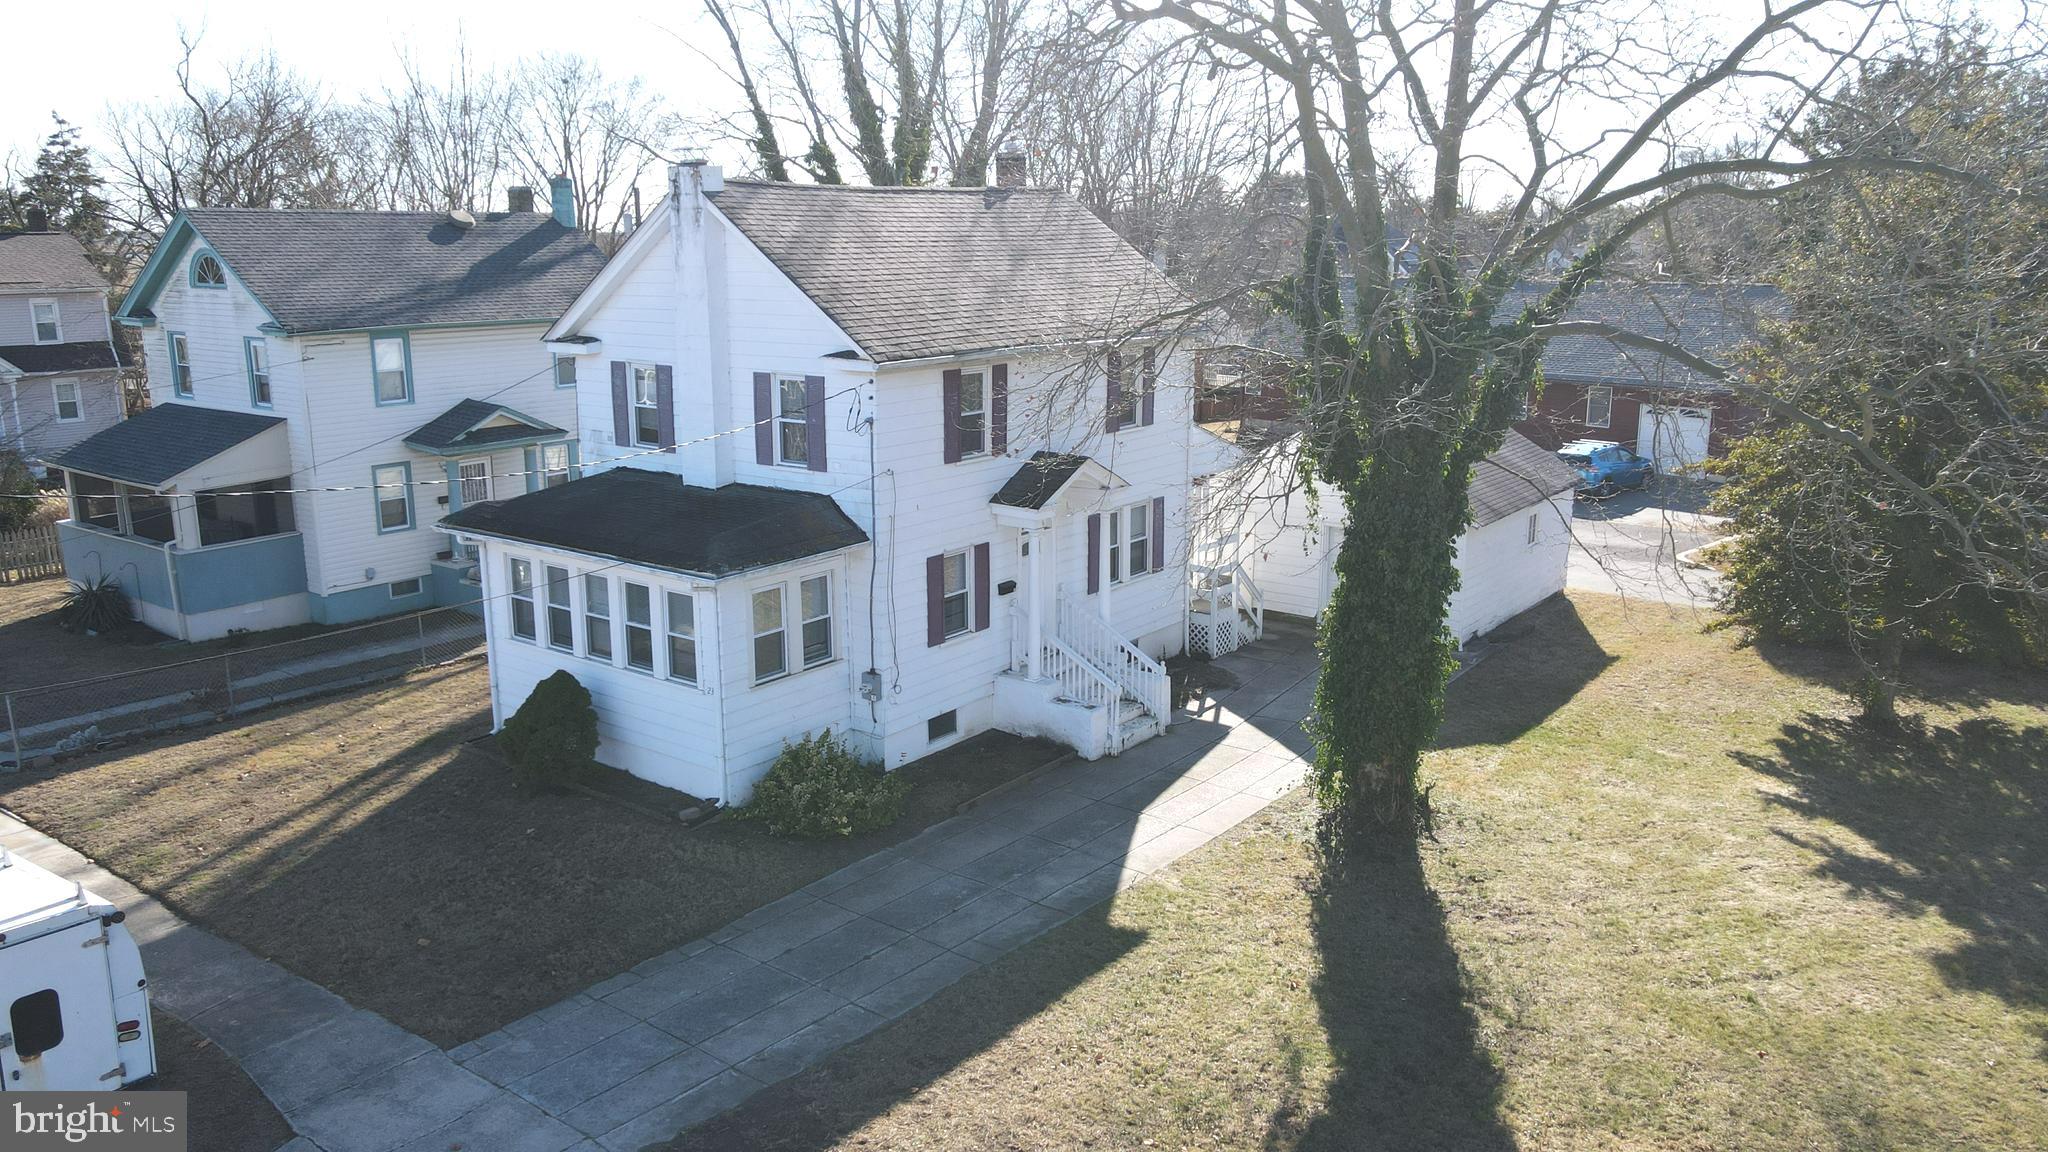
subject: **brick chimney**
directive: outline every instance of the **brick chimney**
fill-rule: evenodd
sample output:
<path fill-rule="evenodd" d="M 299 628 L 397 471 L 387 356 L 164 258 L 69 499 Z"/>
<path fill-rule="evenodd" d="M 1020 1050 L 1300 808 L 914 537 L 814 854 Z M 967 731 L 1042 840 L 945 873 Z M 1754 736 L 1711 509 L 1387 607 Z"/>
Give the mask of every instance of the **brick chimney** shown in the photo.
<path fill-rule="evenodd" d="M 508 189 L 508 211 L 514 213 L 532 213 L 535 209 L 535 190 L 529 186 L 513 186 Z"/>
<path fill-rule="evenodd" d="M 577 225 L 572 183 L 566 175 L 557 175 L 550 178 L 552 213 L 557 222 L 566 228 L 575 229 Z"/>
<path fill-rule="evenodd" d="M 1011 141 L 1000 146 L 995 157 L 996 186 L 1002 188 L 1022 188 L 1028 185 L 1028 160 L 1024 147 L 1019 143 Z"/>
<path fill-rule="evenodd" d="M 25 212 L 26 231 L 39 233 L 48 231 L 48 216 L 46 210 L 39 205 L 30 205 Z"/>

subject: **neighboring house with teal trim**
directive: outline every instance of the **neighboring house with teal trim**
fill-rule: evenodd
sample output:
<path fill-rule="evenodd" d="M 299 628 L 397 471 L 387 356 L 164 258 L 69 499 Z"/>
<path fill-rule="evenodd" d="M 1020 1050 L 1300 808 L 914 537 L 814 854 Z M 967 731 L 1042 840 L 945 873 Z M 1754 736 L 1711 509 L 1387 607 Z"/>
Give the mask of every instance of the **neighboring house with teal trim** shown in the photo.
<path fill-rule="evenodd" d="M 472 563 L 437 526 L 454 510 L 566 482 L 577 470 L 574 361 L 555 356 L 542 342 L 544 332 L 604 265 L 600 251 L 565 218 L 529 212 L 467 214 L 191 208 L 176 216 L 115 318 L 140 332 L 152 406 L 124 436 L 96 435 L 52 460 L 67 471 L 75 515 L 61 528 L 68 576 L 120 578 L 147 624 L 190 640 L 302 622 L 343 623 L 477 599 Z M 229 548 L 235 550 L 230 576 L 215 579 Z"/>

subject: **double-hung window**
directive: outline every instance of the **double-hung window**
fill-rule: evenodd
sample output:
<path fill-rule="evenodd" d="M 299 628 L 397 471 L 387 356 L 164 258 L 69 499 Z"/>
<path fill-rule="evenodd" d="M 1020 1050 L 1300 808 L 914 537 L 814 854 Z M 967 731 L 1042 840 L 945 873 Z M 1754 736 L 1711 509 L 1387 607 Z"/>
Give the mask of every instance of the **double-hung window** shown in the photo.
<path fill-rule="evenodd" d="M 569 482 L 569 449 L 566 443 L 542 445 L 540 449 L 541 477 L 541 486 L 547 488 L 560 486 Z"/>
<path fill-rule="evenodd" d="M 803 648 L 803 667 L 808 668 L 830 662 L 834 651 L 831 596 L 831 583 L 829 573 L 802 580 L 800 585 L 801 633 Z"/>
<path fill-rule="evenodd" d="M 668 641 L 668 676 L 674 680 L 694 684 L 698 682 L 696 630 L 694 616 L 694 596 L 669 590 L 666 594 L 666 629 Z"/>
<path fill-rule="evenodd" d="M 775 440 L 778 464 L 808 467 L 809 456 L 807 386 L 802 377 L 784 377 L 777 380 L 777 402 L 775 416 Z"/>
<path fill-rule="evenodd" d="M 961 457 L 979 456 L 988 450 L 988 402 L 987 373 L 983 370 L 963 370 L 960 374 L 959 408 L 956 417 Z"/>
<path fill-rule="evenodd" d="M 534 599 L 532 565 L 530 561 L 514 557 L 508 559 L 508 572 L 509 582 L 508 599 L 511 606 L 511 630 L 514 637 L 530 641 L 536 638 L 536 608 Z"/>
<path fill-rule="evenodd" d="M 577 370 L 575 357 L 557 355 L 554 359 L 554 385 L 559 388 L 574 388 L 577 383 Z"/>
<path fill-rule="evenodd" d="M 787 649 L 782 586 L 776 586 L 755 591 L 752 597 L 752 617 L 754 664 L 754 681 L 758 683 L 784 675 L 787 670 Z"/>
<path fill-rule="evenodd" d="M 654 668 L 654 640 L 652 610 L 652 593 L 648 586 L 628 581 L 621 581 L 624 592 L 626 656 L 627 665 L 631 668 L 651 672 Z"/>
<path fill-rule="evenodd" d="M 412 400 L 408 339 L 403 333 L 372 336 L 371 345 L 375 386 L 375 399 L 378 404 L 406 403 Z"/>
<path fill-rule="evenodd" d="M 946 554 L 942 559 L 941 602 L 941 635 L 947 638 L 970 631 L 973 619 L 971 581 L 970 577 L 972 564 L 970 552 L 964 551 Z"/>
<path fill-rule="evenodd" d="M 572 624 L 572 596 L 570 576 L 567 568 L 547 564 L 544 568 L 546 581 L 547 634 L 550 647 L 565 651 L 574 651 L 574 640 Z"/>
<path fill-rule="evenodd" d="M 613 655 L 613 642 L 611 616 L 609 580 L 606 576 L 586 573 L 583 577 L 584 589 L 584 617 L 585 653 L 588 658 L 609 663 Z"/>
<path fill-rule="evenodd" d="M 60 305 L 54 300 L 36 300 L 30 304 L 35 344 L 62 343 Z"/>
<path fill-rule="evenodd" d="M 657 373 L 653 365 L 634 365 L 632 369 L 633 379 L 633 433 L 635 446 L 660 446 Z"/>
<path fill-rule="evenodd" d="M 406 530 L 414 526 L 409 465 L 401 463 L 375 466 L 372 471 L 377 517 L 377 531 L 381 533 Z"/>
<path fill-rule="evenodd" d="M 53 382 L 54 401 L 57 421 L 62 422 L 73 422 L 82 419 L 82 413 L 78 381 L 69 379 L 58 379 Z"/>
<path fill-rule="evenodd" d="M 249 382 L 250 398 L 253 406 L 268 407 L 272 405 L 271 384 L 271 374 L 266 340 L 261 337 L 245 338 L 245 356 Z"/>
<path fill-rule="evenodd" d="M 167 335 L 168 349 L 170 354 L 173 388 L 177 396 L 191 398 L 194 394 L 194 380 L 188 340 L 184 333 L 172 332 Z"/>
<path fill-rule="evenodd" d="M 1159 566 L 1153 559 L 1150 552 L 1150 509 L 1147 504 L 1141 503 L 1130 507 L 1126 513 L 1129 543 L 1128 557 L 1130 574 L 1134 576 Z"/>
<path fill-rule="evenodd" d="M 1613 393 L 1612 387 L 1597 386 L 1586 389 L 1586 422 L 1589 427 L 1606 428 L 1611 424 Z"/>

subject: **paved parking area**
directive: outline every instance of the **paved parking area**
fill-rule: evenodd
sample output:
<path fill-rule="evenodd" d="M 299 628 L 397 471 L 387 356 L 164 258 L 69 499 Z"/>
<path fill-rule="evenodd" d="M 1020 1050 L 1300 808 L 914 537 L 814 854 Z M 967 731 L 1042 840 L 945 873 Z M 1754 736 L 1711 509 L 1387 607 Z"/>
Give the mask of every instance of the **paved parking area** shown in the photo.
<path fill-rule="evenodd" d="M 1718 539 L 1724 519 L 1704 512 L 1714 486 L 1702 481 L 1680 477 L 1659 477 L 1649 490 L 1622 493 L 1605 500 L 1580 499 L 1575 502 L 1567 586 L 1626 597 L 1637 597 L 1668 604 L 1704 608 L 1713 606 L 1718 586 L 1712 572 L 1679 563 L 1678 556 Z"/>

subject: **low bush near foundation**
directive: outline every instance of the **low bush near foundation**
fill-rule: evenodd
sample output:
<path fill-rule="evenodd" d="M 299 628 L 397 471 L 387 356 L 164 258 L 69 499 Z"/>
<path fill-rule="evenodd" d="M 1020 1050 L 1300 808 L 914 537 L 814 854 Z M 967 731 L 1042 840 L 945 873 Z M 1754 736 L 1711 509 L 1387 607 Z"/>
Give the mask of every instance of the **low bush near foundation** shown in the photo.
<path fill-rule="evenodd" d="M 584 781 L 592 774 L 598 741 L 596 714 L 589 691 L 568 671 L 558 671 L 538 683 L 500 732 L 500 744 L 519 784 L 529 791 L 548 791 Z"/>
<path fill-rule="evenodd" d="M 774 835 L 810 838 L 853 835 L 880 829 L 895 821 L 901 813 L 908 780 L 882 771 L 879 765 L 864 760 L 853 748 L 827 730 L 793 744 L 786 743 L 766 776 L 755 787 L 750 802 L 736 813 L 744 818 L 763 822 Z"/>

